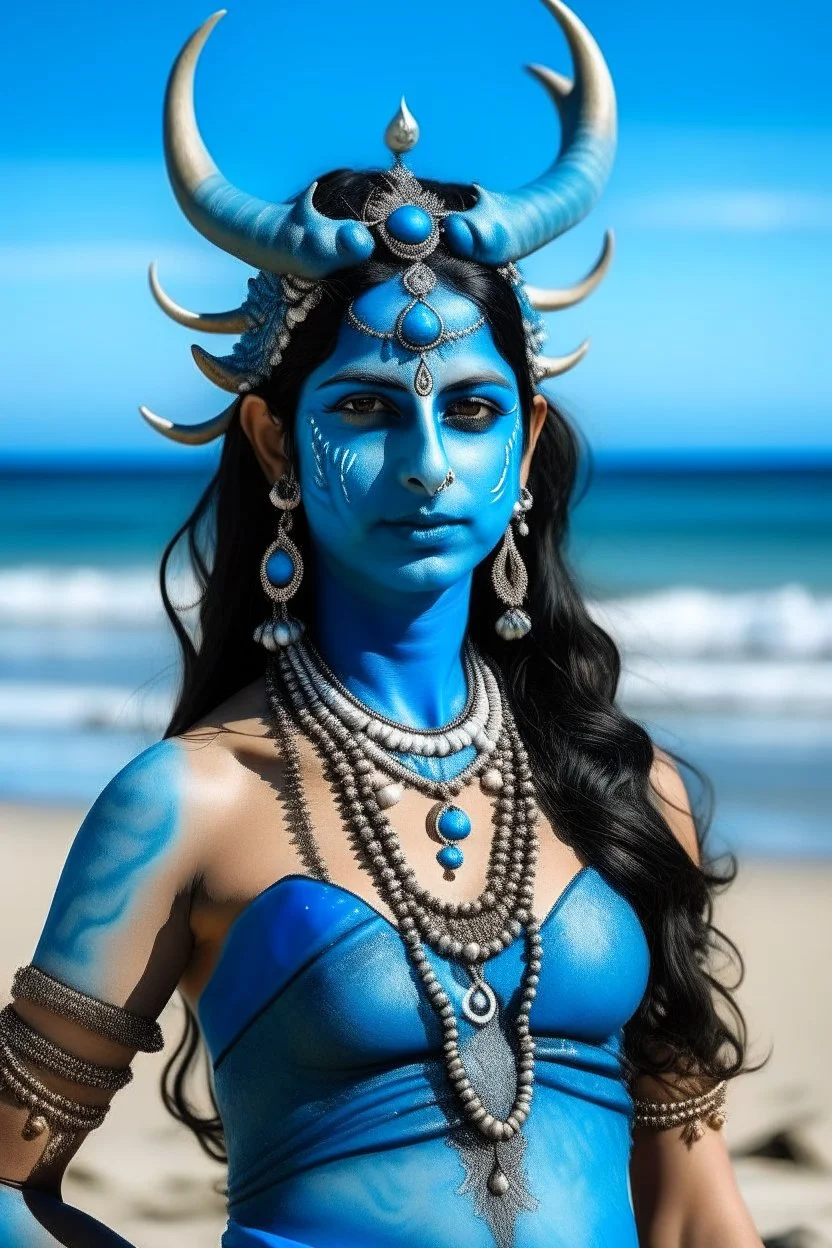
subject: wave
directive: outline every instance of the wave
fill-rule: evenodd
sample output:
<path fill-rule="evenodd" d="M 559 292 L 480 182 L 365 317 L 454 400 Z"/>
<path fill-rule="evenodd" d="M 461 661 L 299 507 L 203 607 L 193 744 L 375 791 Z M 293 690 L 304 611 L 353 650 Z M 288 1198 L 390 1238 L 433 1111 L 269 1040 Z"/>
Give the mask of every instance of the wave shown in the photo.
<path fill-rule="evenodd" d="M 682 658 L 817 659 L 832 658 L 832 595 L 816 594 L 796 582 L 768 590 L 734 593 L 680 586 L 645 594 L 599 600 L 588 604 L 593 617 L 611 633 L 626 655 Z M 0 626 L 43 625 L 59 629 L 89 628 L 105 633 L 109 625 L 126 624 L 143 627 L 166 626 L 154 567 L 141 565 L 122 570 L 97 567 L 48 568 L 40 564 L 0 570 Z M 184 606 L 195 603 L 197 589 L 187 572 L 173 573 L 172 588 L 176 601 Z"/>
<path fill-rule="evenodd" d="M 165 619 L 155 567 L 138 566 L 122 570 L 90 566 L 50 567 L 43 565 L 25 565 L 20 567 L 0 569 L 0 624 L 48 624 L 56 628 L 127 623 L 142 626 L 157 625 Z M 183 572 L 171 578 L 176 601 L 186 605 L 195 603 L 196 587 L 188 574 Z"/>
<path fill-rule="evenodd" d="M 832 662 L 719 661 L 634 659 L 624 664 L 619 692 L 622 705 L 631 713 L 682 711 L 701 713 L 712 711 L 742 715 L 826 715 L 832 707 Z M 159 681 L 154 689 L 113 685 L 65 684 L 31 681 L 0 681 L 0 731 L 21 732 L 40 730 L 162 734 L 173 709 L 173 689 Z"/>

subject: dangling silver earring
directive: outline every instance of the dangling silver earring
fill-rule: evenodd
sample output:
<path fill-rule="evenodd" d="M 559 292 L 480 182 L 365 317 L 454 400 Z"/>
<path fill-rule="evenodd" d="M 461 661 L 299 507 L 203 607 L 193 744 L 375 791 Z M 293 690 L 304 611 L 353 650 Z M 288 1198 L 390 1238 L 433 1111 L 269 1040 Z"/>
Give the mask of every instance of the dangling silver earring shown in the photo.
<path fill-rule="evenodd" d="M 525 516 L 533 504 L 533 498 L 527 487 L 521 487 L 520 498 L 514 505 L 512 517 L 492 568 L 492 581 L 497 597 L 509 607 L 496 621 L 495 629 L 499 636 L 507 641 L 520 639 L 531 631 L 531 619 L 522 606 L 528 587 L 528 573 L 516 546 L 512 525 L 517 520 L 518 535 L 526 537 L 530 531 Z"/>
<path fill-rule="evenodd" d="M 266 551 L 261 562 L 260 574 L 263 590 L 273 603 L 272 617 L 256 627 L 253 634 L 254 640 L 271 652 L 298 641 L 304 630 L 303 622 L 289 615 L 286 604 L 297 591 L 301 583 L 304 569 L 302 556 L 296 544 L 288 537 L 293 521 L 292 512 L 301 502 L 300 488 L 294 472 L 281 476 L 273 485 L 269 495 L 270 502 L 278 509 L 277 535 Z"/>

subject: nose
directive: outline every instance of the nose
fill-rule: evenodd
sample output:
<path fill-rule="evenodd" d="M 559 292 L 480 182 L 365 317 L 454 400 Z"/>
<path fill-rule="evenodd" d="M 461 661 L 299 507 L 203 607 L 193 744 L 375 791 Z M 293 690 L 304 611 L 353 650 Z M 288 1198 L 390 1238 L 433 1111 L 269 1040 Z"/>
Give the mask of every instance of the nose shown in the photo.
<path fill-rule="evenodd" d="M 431 497 L 447 482 L 450 469 L 450 465 L 445 452 L 440 431 L 432 412 L 428 409 L 421 412 L 414 426 L 409 432 L 400 463 L 399 480 L 404 487 L 414 493 Z"/>

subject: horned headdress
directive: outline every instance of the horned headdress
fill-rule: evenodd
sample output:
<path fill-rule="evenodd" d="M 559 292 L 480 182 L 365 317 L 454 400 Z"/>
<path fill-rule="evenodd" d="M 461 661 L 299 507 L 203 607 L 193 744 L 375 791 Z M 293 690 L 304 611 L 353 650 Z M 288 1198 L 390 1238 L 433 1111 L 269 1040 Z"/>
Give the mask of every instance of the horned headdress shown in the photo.
<path fill-rule="evenodd" d="M 418 142 L 419 127 L 403 100 L 384 137 L 395 159 L 379 190 L 370 196 L 360 219 L 334 219 L 315 208 L 316 182 L 289 203 L 273 203 L 250 195 L 227 182 L 208 153 L 196 123 L 193 92 L 195 67 L 210 33 L 225 11 L 217 11 L 187 40 L 170 73 L 164 104 L 164 151 L 169 178 L 178 203 L 193 226 L 215 245 L 260 270 L 248 283 L 248 296 L 239 308 L 219 313 L 194 313 L 178 305 L 161 288 L 154 264 L 150 269 L 151 292 L 163 310 L 177 322 L 194 331 L 241 335 L 230 355 L 215 356 L 194 345 L 191 351 L 200 370 L 219 387 L 239 397 L 278 365 L 294 326 L 304 320 L 321 296 L 320 279 L 370 258 L 379 242 L 409 265 L 402 280 L 419 314 L 390 334 L 408 349 L 422 353 L 443 341 L 441 319 L 428 302 L 435 278 L 426 261 L 441 241 L 452 254 L 496 267 L 511 281 L 523 314 L 530 370 L 535 380 L 555 377 L 576 365 L 587 351 L 588 341 L 564 357 L 540 354 L 545 335 L 540 312 L 570 307 L 588 295 L 602 281 L 612 259 L 612 234 L 608 232 L 599 258 L 584 279 L 566 290 L 525 286 L 514 264 L 577 224 L 595 206 L 609 174 L 616 146 L 616 108 L 613 84 L 601 52 L 587 29 L 561 0 L 542 0 L 565 34 L 575 67 L 572 80 L 538 64 L 528 67 L 549 94 L 561 118 L 559 155 L 542 175 L 513 192 L 495 193 L 475 184 L 476 203 L 465 211 L 450 211 L 417 181 L 402 160 Z M 142 407 L 140 412 L 152 427 L 181 444 L 204 444 L 224 433 L 234 413 L 234 402 L 216 417 L 192 426 L 177 425 Z M 419 374 L 431 385 L 427 367 Z"/>

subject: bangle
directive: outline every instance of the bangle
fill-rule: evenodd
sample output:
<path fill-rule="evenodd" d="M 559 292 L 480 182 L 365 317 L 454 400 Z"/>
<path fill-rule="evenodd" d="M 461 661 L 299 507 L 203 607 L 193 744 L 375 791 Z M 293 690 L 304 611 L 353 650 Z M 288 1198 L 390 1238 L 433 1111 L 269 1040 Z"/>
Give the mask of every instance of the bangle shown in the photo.
<path fill-rule="evenodd" d="M 724 1106 L 728 1081 L 722 1080 L 707 1092 L 680 1100 L 662 1101 L 634 1098 L 635 1115 L 633 1125 L 665 1130 L 679 1126 L 683 1127 L 682 1138 L 689 1146 L 705 1134 L 704 1122 L 713 1129 L 720 1130 L 727 1118 Z"/>

